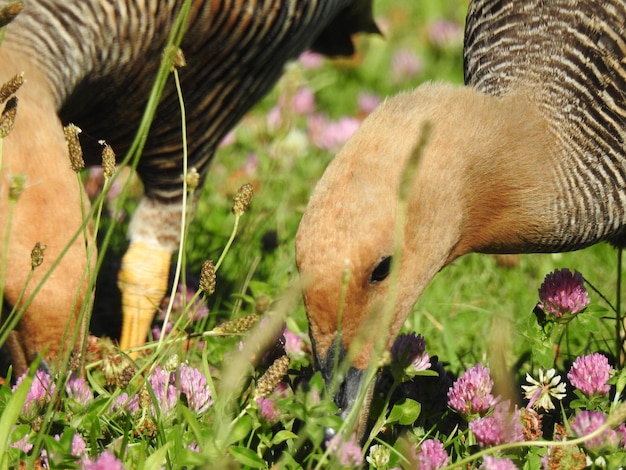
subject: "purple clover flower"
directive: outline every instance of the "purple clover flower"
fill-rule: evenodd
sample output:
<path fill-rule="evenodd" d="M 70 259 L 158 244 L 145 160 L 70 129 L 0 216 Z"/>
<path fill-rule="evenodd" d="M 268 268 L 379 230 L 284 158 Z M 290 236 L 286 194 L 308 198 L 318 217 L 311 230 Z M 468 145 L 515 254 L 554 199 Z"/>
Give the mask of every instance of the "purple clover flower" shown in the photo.
<path fill-rule="evenodd" d="M 280 416 L 280 411 L 276 405 L 273 401 L 267 398 L 263 397 L 259 397 L 256 401 L 259 409 L 259 414 L 267 423 L 272 424 L 276 423 Z"/>
<path fill-rule="evenodd" d="M 436 439 L 428 439 L 422 442 L 417 453 L 415 464 L 415 467 L 421 470 L 436 470 L 448 464 L 449 456 L 445 450 L 442 443 Z"/>
<path fill-rule="evenodd" d="M 361 113 L 366 116 L 372 112 L 378 107 L 382 100 L 379 96 L 374 94 L 368 93 L 359 93 L 357 98 L 358 108 Z"/>
<path fill-rule="evenodd" d="M 325 150 L 335 150 L 342 146 L 352 135 L 356 131 L 360 124 L 360 120 L 350 117 L 343 117 L 336 121 L 332 121 L 326 116 L 322 114 L 314 114 L 308 117 L 307 125 L 308 127 L 307 131 L 310 139 L 318 148 Z"/>
<path fill-rule="evenodd" d="M 413 51 L 406 49 L 399 49 L 393 56 L 391 60 L 391 71 L 394 82 L 399 83 L 413 78 L 422 73 L 424 67 L 422 62 L 418 56 Z"/>
<path fill-rule="evenodd" d="M 125 468 L 121 461 L 115 457 L 113 453 L 109 451 L 104 451 L 97 459 L 84 462 L 82 469 L 86 470 L 124 470 Z"/>
<path fill-rule="evenodd" d="M 170 372 L 158 365 L 148 378 L 148 382 L 156 401 L 160 414 L 167 415 L 172 411 L 176 404 L 178 399 L 178 395 L 175 387 L 170 384 Z M 138 412 L 142 408 L 146 406 L 138 393 L 129 399 L 127 394 L 123 393 L 117 399 L 112 408 L 123 408 L 133 414 Z M 153 416 L 157 415 L 155 404 L 149 394 L 150 400 L 150 410 Z"/>
<path fill-rule="evenodd" d="M 399 363 L 405 368 L 409 367 L 416 372 L 423 371 L 431 368 L 430 358 L 426 350 L 426 342 L 423 336 L 412 333 L 399 335 L 391 349 L 392 360 Z"/>
<path fill-rule="evenodd" d="M 362 465 L 363 461 L 362 448 L 356 443 L 356 438 L 353 434 L 349 439 L 344 441 L 342 434 L 337 434 L 327 443 L 327 447 L 332 455 L 335 455 L 341 464 L 346 467 Z"/>
<path fill-rule="evenodd" d="M 26 454 L 32 450 L 33 446 L 33 444 L 29 442 L 30 435 L 28 434 L 27 434 L 17 441 L 11 443 L 11 447 L 16 448 L 21 450 Z"/>
<path fill-rule="evenodd" d="M 571 428 L 576 436 L 581 437 L 586 435 L 594 431 L 606 423 L 607 418 L 604 413 L 596 411 L 588 411 L 586 410 L 579 413 L 571 422 Z M 591 439 L 584 442 L 583 445 L 588 449 L 593 449 L 600 448 L 607 445 L 614 446 L 619 442 L 621 438 L 615 430 L 610 429 L 606 429 L 603 433 Z"/>
<path fill-rule="evenodd" d="M 197 413 L 201 413 L 207 410 L 213 403 L 210 389 L 208 386 L 206 377 L 199 370 L 185 364 L 181 364 L 179 371 L 180 375 L 180 384 L 181 392 L 186 396 L 188 407 Z"/>
<path fill-rule="evenodd" d="M 49 374 L 42 370 L 37 370 L 30 388 L 22 408 L 21 415 L 27 419 L 32 419 L 37 416 L 42 409 L 48 404 L 55 391 L 55 384 L 52 380 Z M 13 393 L 19 386 L 27 375 L 25 372 L 17 381 L 12 389 Z"/>
<path fill-rule="evenodd" d="M 139 409 L 138 397 L 136 395 L 131 398 L 126 392 L 122 392 L 111 404 L 111 411 L 116 412 L 120 410 L 125 410 L 131 413 L 131 414 L 135 414 Z"/>
<path fill-rule="evenodd" d="M 587 396 L 591 396 L 595 394 L 606 395 L 610 392 L 610 387 L 607 383 L 609 379 L 612 369 L 606 357 L 598 353 L 594 353 L 589 355 L 578 357 L 573 363 L 567 376 L 571 383 L 575 387 Z"/>
<path fill-rule="evenodd" d="M 316 104 L 315 99 L 315 94 L 310 88 L 306 87 L 301 87 L 293 96 L 291 99 L 291 110 L 294 114 L 299 115 L 306 115 L 312 113 L 315 109 Z"/>
<path fill-rule="evenodd" d="M 447 47 L 461 42 L 463 35 L 463 31 L 460 25 L 456 22 L 445 19 L 439 19 L 432 22 L 429 27 L 427 32 L 430 42 L 437 47 Z"/>
<path fill-rule="evenodd" d="M 483 464 L 478 468 L 481 470 L 517 470 L 518 468 L 514 463 L 514 462 L 507 458 L 499 458 L 491 456 L 485 456 L 483 460 Z"/>
<path fill-rule="evenodd" d="M 186 364 L 181 364 L 179 369 L 180 379 L 180 391 L 185 397 L 188 408 L 199 414 L 207 410 L 213 403 L 211 392 L 205 376 L 198 370 Z M 151 388 L 157 403 L 160 413 L 168 415 L 176 405 L 179 393 L 176 388 L 176 374 L 158 365 L 147 380 Z M 113 411 L 123 409 L 133 414 L 137 413 L 141 406 L 140 395 L 135 395 L 131 397 L 126 393 L 121 393 L 111 405 Z M 150 407 L 153 416 L 156 416 L 155 404 L 151 402 Z"/>
<path fill-rule="evenodd" d="M 454 382 L 448 393 L 448 402 L 449 406 L 463 415 L 467 416 L 486 413 L 490 408 L 496 404 L 497 400 L 491 393 L 493 386 L 493 382 L 490 377 L 490 370 L 479 364 L 465 371 L 461 377 Z"/>
<path fill-rule="evenodd" d="M 175 406 L 178 399 L 178 395 L 175 387 L 170 383 L 171 373 L 162 367 L 161 366 L 157 366 L 148 379 L 161 413 L 168 414 Z M 153 413 L 156 417 L 156 413 L 154 409 L 154 403 L 152 403 Z"/>
<path fill-rule="evenodd" d="M 94 398 L 93 393 L 90 388 L 87 382 L 83 379 L 79 377 L 69 379 L 66 385 L 66 392 L 68 397 L 75 402 L 82 406 L 88 405 Z"/>
<path fill-rule="evenodd" d="M 83 438 L 76 432 L 72 437 L 71 449 L 70 450 L 71 455 L 77 458 L 86 459 L 86 444 Z M 59 456 L 54 452 L 49 452 L 44 448 L 41 453 L 42 468 L 50 468 L 50 460 L 54 460 Z M 62 436 L 58 434 L 54 434 L 54 438 L 57 442 L 61 441 Z"/>
<path fill-rule="evenodd" d="M 298 60 L 302 65 L 306 69 L 316 69 L 322 66 L 324 62 L 324 57 L 320 54 L 307 50 L 299 56 Z"/>
<path fill-rule="evenodd" d="M 87 446 L 83 438 L 77 433 L 75 433 L 72 439 L 72 443 L 71 454 L 76 457 L 81 457 L 85 455 Z"/>
<path fill-rule="evenodd" d="M 540 302 L 538 305 L 545 313 L 554 315 L 557 319 L 565 315 L 576 314 L 583 310 L 590 302 L 586 288 L 584 286 L 584 279 L 581 273 L 577 272 L 572 273 L 569 269 L 565 268 L 560 270 L 558 269 L 547 275 L 539 289 L 539 296 Z"/>
<path fill-rule="evenodd" d="M 287 328 L 284 329 L 283 334 L 285 344 L 284 348 L 286 354 L 292 358 L 302 358 L 304 355 L 304 342 L 302 338 L 298 335 Z"/>
<path fill-rule="evenodd" d="M 478 443 L 481 447 L 488 447 L 511 442 L 519 442 L 524 440 L 523 431 L 523 427 L 521 423 L 519 410 L 515 409 L 512 413 L 509 410 L 509 401 L 497 404 L 492 415 L 485 417 L 481 417 L 470 421 L 469 428 L 475 436 Z"/>

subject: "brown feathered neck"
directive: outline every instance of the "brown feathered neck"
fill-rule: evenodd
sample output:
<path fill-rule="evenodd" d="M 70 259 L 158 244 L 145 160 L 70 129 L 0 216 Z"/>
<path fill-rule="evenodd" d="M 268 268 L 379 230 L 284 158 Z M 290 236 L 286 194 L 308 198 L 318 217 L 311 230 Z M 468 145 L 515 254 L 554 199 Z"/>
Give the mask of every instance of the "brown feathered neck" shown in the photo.
<path fill-rule="evenodd" d="M 473 251 L 496 252 L 523 252 L 540 242 L 543 231 L 551 230 L 549 215 L 554 145 L 546 124 L 532 105 L 531 97 L 522 92 L 503 98 L 485 96 L 469 88 L 431 84 L 386 100 L 364 123 L 329 166 L 314 191 L 298 232 L 296 251 L 312 336 L 319 358 L 324 358 L 338 331 L 347 350 L 353 342 L 359 343 L 351 362 L 359 368 L 367 367 L 374 341 L 381 338 L 384 348 L 391 344 L 415 302 L 435 274 L 458 256 Z M 377 283 L 371 275 L 383 258 L 393 255 L 396 273 Z M 413 174 L 409 161 L 425 129 L 430 129 Z M 407 177 L 406 200 L 399 201 L 400 182 Z"/>

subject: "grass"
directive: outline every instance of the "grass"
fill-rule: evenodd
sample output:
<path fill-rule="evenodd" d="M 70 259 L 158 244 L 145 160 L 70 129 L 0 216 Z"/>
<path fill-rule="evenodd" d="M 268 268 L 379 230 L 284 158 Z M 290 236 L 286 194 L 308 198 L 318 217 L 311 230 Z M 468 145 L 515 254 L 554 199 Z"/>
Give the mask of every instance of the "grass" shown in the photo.
<path fill-rule="evenodd" d="M 133 364 L 106 341 L 89 344 L 86 388 L 92 393 L 81 401 L 67 376 L 54 376 L 56 386 L 43 391 L 36 402 L 30 401 L 23 386 L 13 391 L 6 385 L 0 388 L 0 435 L 13 444 L 24 437 L 29 445 L 9 446 L 0 467 L 42 465 L 42 449 L 49 468 L 86 467 L 104 455 L 121 460 L 127 468 L 341 468 L 341 457 L 323 448 L 323 428 L 340 424 L 319 376 L 312 370 L 305 312 L 295 287 L 294 236 L 311 191 L 336 149 L 319 147 L 308 132 L 311 115 L 324 114 L 333 123 L 347 117 L 362 119 L 357 99 L 365 92 L 382 98 L 432 79 L 462 83 L 462 31 L 435 41 L 433 29 L 441 18 L 461 26 L 467 1 L 458 0 L 428 2 L 380 0 L 375 5 L 386 37 L 358 37 L 358 55 L 348 60 L 326 60 L 320 68 L 307 68 L 300 62 L 290 65 L 274 90 L 235 128 L 232 140 L 218 151 L 186 236 L 181 276 L 189 292 L 175 299 L 172 321 L 182 333 L 156 343 Z M 501 356 L 517 381 L 555 363 L 563 377 L 573 358 L 596 351 L 615 352 L 614 327 L 606 301 L 591 291 L 591 306 L 564 328 L 556 327 L 550 335 L 542 335 L 532 312 L 538 298 L 537 290 L 546 274 L 563 266 L 579 271 L 613 303 L 616 296 L 617 253 L 611 246 L 603 244 L 575 253 L 521 256 L 513 267 L 503 267 L 494 256 L 468 255 L 441 272 L 426 290 L 406 324 L 406 331 L 419 331 L 426 339 L 429 356 L 437 356 L 451 375 L 459 375 L 476 363 L 488 364 Z M 439 438 L 457 463 L 464 459 L 478 469 L 478 448 L 464 421 L 447 409 L 438 414 L 427 406 L 432 397 L 417 399 L 394 396 L 376 409 L 388 406 L 392 411 L 380 419 L 381 434 L 369 436 L 368 441 L 388 448 L 389 464 L 364 463 L 372 468 L 411 467 L 410 457 L 424 440 Z M 539 460 L 550 444 L 541 440 L 536 449 L 505 447 L 486 450 L 492 454 L 513 458 L 521 468 L 539 468 Z M 108 256 L 115 258 L 124 251 L 127 220 L 104 219 L 99 232 L 110 246 Z M 206 259 L 220 260 L 233 234 L 236 238 L 219 267 L 215 294 L 206 296 L 197 290 L 202 265 Z M 315 108 L 302 112 L 280 107 L 282 123 L 268 122 L 278 103 L 289 102 L 303 88 L 314 93 Z M 232 199 L 243 182 L 256 188 L 251 206 L 233 230 Z M 612 402 L 592 403 L 577 395 L 579 407 L 607 412 L 617 410 L 623 381 L 618 375 L 613 380 Z M 194 391 L 187 390 L 183 363 L 192 366 L 202 377 L 195 376 L 195 392 L 211 390 L 211 406 L 196 407 Z M 132 184 L 117 198 L 106 199 L 105 206 L 131 211 L 137 200 Z M 571 399 L 560 412 L 546 414 L 546 439 L 552 439 L 551 422 L 568 422 Z M 609 468 L 624 456 L 613 449 L 614 458 L 582 446 L 572 446 L 594 458 L 604 458 Z M 284 337 L 285 345 L 272 346 L 279 339 L 283 320 L 294 336 Z M 287 376 L 283 377 L 285 349 L 291 359 Z M 265 315 L 270 320 L 258 326 L 255 314 Z M 170 385 L 180 400 L 167 401 Z M 559 342 L 558 355 L 554 356 L 553 342 Z M 76 450 L 78 435 L 85 449 Z M 23 383 L 29 385 L 35 370 Z"/>

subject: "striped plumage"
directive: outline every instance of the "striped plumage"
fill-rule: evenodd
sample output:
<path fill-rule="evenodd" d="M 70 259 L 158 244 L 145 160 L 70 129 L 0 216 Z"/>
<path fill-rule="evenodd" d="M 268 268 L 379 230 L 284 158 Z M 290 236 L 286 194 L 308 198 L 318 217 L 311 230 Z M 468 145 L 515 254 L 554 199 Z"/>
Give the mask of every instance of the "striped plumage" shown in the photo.
<path fill-rule="evenodd" d="M 346 416 L 363 384 L 376 347 L 389 348 L 416 301 L 436 273 L 460 256 L 472 252 L 505 253 L 569 251 L 605 240 L 620 241 L 626 224 L 626 86 L 626 1 L 528 0 L 472 0 L 467 17 L 464 55 L 466 86 L 425 84 L 413 91 L 389 98 L 372 113 L 330 164 L 313 193 L 297 234 L 296 255 L 316 358 L 327 382 L 333 381 L 335 365 L 347 356 L 350 367 L 335 399 Z M 359 429 L 362 433 L 366 405 L 360 411 Z"/>
<path fill-rule="evenodd" d="M 104 138 L 119 154 L 127 150 L 139 121 L 173 21 L 182 0 L 93 0 L 82 2 L 68 2 L 57 0 L 38 0 L 25 3 L 25 11 L 10 25 L 4 46 L 33 59 L 49 80 L 62 121 L 76 122 L 84 132 L 81 142 L 98 150 L 97 141 Z M 280 76 L 284 63 L 315 43 L 314 39 L 322 33 L 317 49 L 336 54 L 352 54 L 350 35 L 360 29 L 376 30 L 370 18 L 362 16 L 363 23 L 355 23 L 333 33 L 338 40 L 329 45 L 324 44 L 324 29 L 338 13 L 350 8 L 367 13 L 368 1 L 341 0 L 273 1 L 245 0 L 196 1 L 181 47 L 187 59 L 187 67 L 181 71 L 184 97 L 189 104 L 188 117 L 191 163 L 202 175 L 221 139 L 253 104 L 264 95 Z M 179 200 L 182 189 L 179 106 L 172 83 L 166 90 L 150 142 L 139 168 L 148 195 L 163 200 Z M 99 151 L 86 152 L 95 159 L 99 157 Z"/>
<path fill-rule="evenodd" d="M 29 181 L 37 182 L 36 189 L 27 189 L 17 205 L 10 246 L 4 255 L 14 274 L 6 280 L 6 303 L 15 303 L 26 278 L 29 255 L 36 240 L 48 245 L 46 259 L 55 259 L 80 224 L 80 196 L 69 168 L 60 124 L 74 123 L 82 129 L 81 140 L 88 163 L 99 164 L 102 138 L 121 156 L 127 151 L 135 135 L 173 23 L 184 1 L 180 0 L 25 0 L 23 11 L 9 24 L 0 49 L 0 83 L 23 71 L 26 83 L 18 92 L 18 115 L 14 131 L 5 139 L 2 184 L 18 169 L 28 174 Z M 361 31 L 376 32 L 371 15 L 371 0 L 193 0 L 187 30 L 181 45 L 188 65 L 179 71 L 187 114 L 189 165 L 199 171 L 202 179 L 221 139 L 253 104 L 271 88 L 280 75 L 284 64 L 309 47 L 327 54 L 352 54 L 351 34 Z M 125 315 L 121 346 L 130 347 L 144 341 L 152 315 L 165 290 L 171 253 L 177 248 L 182 194 L 182 166 L 180 109 L 172 81 L 166 87 L 137 170 L 146 192 L 133 217 L 130 230 L 131 245 L 123 261 L 120 277 Z M 62 343 L 63 329 L 72 315 L 72 305 L 79 304 L 88 296 L 80 275 L 87 263 L 84 244 L 78 239 L 26 312 L 9 346 L 20 371 L 39 352 L 46 350 L 54 358 Z M 6 199 L 0 202 L 0 220 L 6 220 L 8 207 Z M 27 295 L 43 274 L 36 273 Z"/>
<path fill-rule="evenodd" d="M 617 0 L 601 1 L 581 1 L 575 0 L 507 2 L 493 0 L 472 2 L 469 9 L 464 53 L 465 79 L 467 84 L 485 93 L 500 96 L 522 87 L 531 88 L 533 98 L 557 139 L 558 150 L 572 162 L 557 168 L 556 178 L 561 196 L 556 202 L 555 213 L 561 215 L 559 222 L 560 231 L 547 234 L 534 249 L 541 251 L 569 250 L 617 236 L 626 219 L 626 192 L 617 190 L 626 187 L 626 168 L 624 161 L 626 138 L 626 63 L 623 59 L 626 55 L 626 2 Z"/>

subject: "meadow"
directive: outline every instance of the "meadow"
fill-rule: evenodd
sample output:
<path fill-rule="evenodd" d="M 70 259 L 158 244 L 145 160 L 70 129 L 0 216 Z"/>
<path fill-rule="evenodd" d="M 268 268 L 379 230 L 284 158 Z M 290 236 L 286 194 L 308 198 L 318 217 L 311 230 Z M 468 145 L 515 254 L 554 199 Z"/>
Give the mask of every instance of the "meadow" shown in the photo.
<path fill-rule="evenodd" d="M 429 80 L 463 83 L 462 56 L 465 0 L 376 0 L 376 19 L 384 35 L 356 37 L 357 55 L 348 59 L 326 59 L 307 52 L 287 67 L 283 78 L 223 141 L 205 185 L 199 190 L 197 210 L 186 228 L 184 247 L 179 256 L 181 279 L 157 317 L 151 340 L 135 360 L 120 354 L 113 341 L 92 336 L 87 343 L 85 378 L 33 370 L 13 387 L 8 382 L 0 387 L 0 468 L 174 469 L 179 468 L 452 468 L 523 469 L 623 468 L 626 462 L 624 416 L 621 396 L 626 380 L 621 368 L 616 310 L 620 311 L 620 252 L 605 243 L 578 252 L 504 257 L 476 254 L 463 257 L 438 274 L 416 305 L 405 325 L 405 339 L 418 353 L 404 368 L 385 366 L 383 386 L 375 395 L 370 432 L 358 443 L 346 428 L 333 443 L 324 442 L 323 428 L 343 426 L 318 374 L 314 370 L 304 308 L 298 290 L 294 254 L 294 235 L 312 189 L 334 154 L 381 99 Z M 97 294 L 92 332 L 115 337 L 117 311 L 108 290 L 113 285 L 116 262 L 126 246 L 126 225 L 141 189 L 138 181 L 125 173 L 100 193 L 106 179 L 98 168 L 85 171 L 81 178 L 96 206 L 102 202 L 101 241 L 110 236 Z M 589 301 L 582 310 L 544 319 L 535 311 L 544 277 L 562 267 L 583 274 Z M 592 389 L 579 385 L 572 368 L 577 358 L 596 358 L 599 352 L 608 362 L 582 364 L 593 372 Z M 255 190 L 246 212 L 233 214 L 233 199 L 245 183 Z M 216 264 L 214 289 L 211 269 L 207 269 L 207 259 Z M 594 374 L 606 371 L 604 382 Z M 484 400 L 474 407 L 472 396 Z"/>

